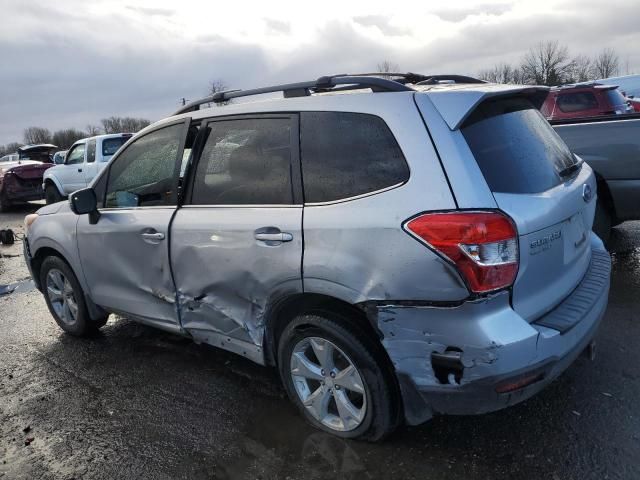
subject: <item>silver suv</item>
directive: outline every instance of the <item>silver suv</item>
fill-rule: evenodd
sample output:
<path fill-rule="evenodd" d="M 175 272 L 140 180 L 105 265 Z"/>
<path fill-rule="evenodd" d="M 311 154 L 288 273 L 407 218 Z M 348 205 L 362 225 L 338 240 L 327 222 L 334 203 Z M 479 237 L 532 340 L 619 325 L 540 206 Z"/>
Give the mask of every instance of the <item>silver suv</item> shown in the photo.
<path fill-rule="evenodd" d="M 610 257 L 591 229 L 596 201 L 596 183 L 590 167 L 571 154 L 537 109 L 547 93 L 544 88 L 489 84 L 469 78 L 394 74 L 383 78 L 367 75 L 323 77 L 315 81 L 251 90 L 216 93 L 141 131 L 124 145 L 89 188 L 72 193 L 69 202 L 48 205 L 26 219 L 25 256 L 34 279 L 59 327 L 76 336 L 94 333 L 114 313 L 236 353 L 258 363 L 277 367 L 288 395 L 311 424 L 342 437 L 378 440 L 402 422 L 415 426 L 438 414 L 475 414 L 499 409 L 529 398 L 558 376 L 591 344 L 608 300 Z M 231 99 L 281 91 L 284 98 L 229 104 Z M 199 110 L 207 102 L 225 106 Z"/>

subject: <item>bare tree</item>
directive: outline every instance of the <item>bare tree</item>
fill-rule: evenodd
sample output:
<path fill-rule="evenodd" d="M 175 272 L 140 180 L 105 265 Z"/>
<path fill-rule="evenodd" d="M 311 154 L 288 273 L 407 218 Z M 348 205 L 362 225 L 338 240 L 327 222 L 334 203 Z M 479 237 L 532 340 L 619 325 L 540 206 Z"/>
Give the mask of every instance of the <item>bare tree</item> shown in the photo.
<path fill-rule="evenodd" d="M 105 134 L 120 133 L 134 133 L 142 129 L 150 124 L 149 120 L 141 118 L 121 117 L 112 116 L 101 120 L 104 132 Z"/>
<path fill-rule="evenodd" d="M 209 85 L 209 91 L 208 95 L 212 95 L 216 93 L 225 91 L 230 89 L 228 85 L 223 79 L 218 78 L 211 81 Z M 216 106 L 222 106 L 227 105 L 232 102 L 229 100 L 227 101 L 215 103 Z"/>
<path fill-rule="evenodd" d="M 573 66 L 573 61 L 569 56 L 568 48 L 556 41 L 541 42 L 531 48 L 523 58 L 522 67 L 524 79 L 527 83 L 547 85 L 558 85 L 564 83 L 570 76 Z"/>
<path fill-rule="evenodd" d="M 85 129 L 87 134 L 87 136 L 93 136 L 100 135 L 102 131 L 102 130 L 99 126 L 91 124 L 88 124 Z"/>
<path fill-rule="evenodd" d="M 52 139 L 51 137 L 51 133 L 48 129 L 40 127 L 29 127 L 24 130 L 24 140 L 25 144 L 34 144 L 51 143 Z"/>
<path fill-rule="evenodd" d="M 377 71 L 381 73 L 388 73 L 399 72 L 400 68 L 398 64 L 385 59 L 380 63 L 377 64 Z"/>
<path fill-rule="evenodd" d="M 16 142 L 12 142 L 0 147 L 0 156 L 3 156 L 9 154 L 15 153 L 19 147 L 23 145 L 23 144 Z"/>
<path fill-rule="evenodd" d="M 570 77 L 565 80 L 571 83 L 584 82 L 595 78 L 594 62 L 588 57 L 584 55 L 579 55 L 573 58 L 572 67 L 569 76 Z"/>
<path fill-rule="evenodd" d="M 76 141 L 86 137 L 86 133 L 79 130 L 72 128 L 67 129 L 56 130 L 53 134 L 52 139 L 52 143 L 63 149 L 67 149 Z"/>
<path fill-rule="evenodd" d="M 493 83 L 512 84 L 518 84 L 523 83 L 522 72 L 521 68 L 504 63 L 500 63 L 489 69 L 482 70 L 478 73 L 478 77 L 483 80 Z"/>
<path fill-rule="evenodd" d="M 598 78 L 606 78 L 617 75 L 620 69 L 620 62 L 618 54 L 611 48 L 605 48 L 597 57 L 594 63 L 595 76 Z"/>

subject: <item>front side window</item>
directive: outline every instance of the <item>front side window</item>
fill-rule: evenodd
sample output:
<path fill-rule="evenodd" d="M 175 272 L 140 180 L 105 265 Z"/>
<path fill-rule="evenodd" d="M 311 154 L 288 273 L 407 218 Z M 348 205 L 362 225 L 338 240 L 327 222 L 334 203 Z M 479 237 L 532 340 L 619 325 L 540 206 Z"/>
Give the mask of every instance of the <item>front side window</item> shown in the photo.
<path fill-rule="evenodd" d="M 141 137 L 129 145 L 120 155 L 111 166 L 108 175 L 105 202 L 105 208 L 125 208 L 149 206 L 163 206 L 176 204 L 176 168 L 183 131 L 183 123 L 162 128 Z"/>
<path fill-rule="evenodd" d="M 576 93 L 559 94 L 557 98 L 557 103 L 558 107 L 562 112 L 569 113 L 598 108 L 598 102 L 594 94 L 589 92 L 578 92 Z"/>
<path fill-rule="evenodd" d="M 85 144 L 79 144 L 72 149 L 67 156 L 65 164 L 69 165 L 78 164 L 84 162 L 85 148 Z"/>
<path fill-rule="evenodd" d="M 193 184 L 192 204 L 201 205 L 266 205 L 293 204 L 291 169 L 291 124 L 289 118 L 261 118 L 218 121 L 207 124 L 207 138 L 198 163 Z"/>
<path fill-rule="evenodd" d="M 87 163 L 91 163 L 95 162 L 96 152 L 96 140 L 94 139 L 90 140 L 87 144 Z"/>
<path fill-rule="evenodd" d="M 409 177 L 409 169 L 399 146 L 385 122 L 379 117 L 366 114 L 338 112 L 301 112 L 301 154 L 305 203 L 315 203 L 339 200 L 373 192 L 405 182 Z"/>

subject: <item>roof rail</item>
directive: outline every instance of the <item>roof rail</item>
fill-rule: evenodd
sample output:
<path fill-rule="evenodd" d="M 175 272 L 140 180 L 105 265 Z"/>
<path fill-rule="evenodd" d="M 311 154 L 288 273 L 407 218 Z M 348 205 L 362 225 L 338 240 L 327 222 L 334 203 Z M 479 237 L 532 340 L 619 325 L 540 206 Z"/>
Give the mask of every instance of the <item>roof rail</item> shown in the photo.
<path fill-rule="evenodd" d="M 478 84 L 488 82 L 473 77 L 461 75 L 454 75 L 434 75 L 428 76 L 424 75 L 425 79 L 416 83 L 418 85 L 434 85 L 443 82 L 465 83 Z"/>
<path fill-rule="evenodd" d="M 173 114 L 176 115 L 199 110 L 201 105 L 213 103 L 222 103 L 235 98 L 278 92 L 282 92 L 285 98 L 308 96 L 312 93 L 321 93 L 325 92 L 369 88 L 375 92 L 390 92 L 413 91 L 407 84 L 427 85 L 436 84 L 442 81 L 452 81 L 458 83 L 487 83 L 476 78 L 458 75 L 426 75 L 413 73 L 381 72 L 374 73 L 350 74 L 340 74 L 320 77 L 314 81 L 310 81 L 278 85 L 246 90 L 229 90 L 215 93 L 207 97 L 188 103 Z"/>
<path fill-rule="evenodd" d="M 236 98 L 275 92 L 282 92 L 285 98 L 304 96 L 309 96 L 312 92 L 316 93 L 332 91 L 337 85 L 345 85 L 339 90 L 370 88 L 374 91 L 394 92 L 403 91 L 412 91 L 413 89 L 400 82 L 378 77 L 355 75 L 340 74 L 329 76 L 323 76 L 314 81 L 301 82 L 271 86 L 247 90 L 232 90 L 217 92 L 209 96 L 190 103 L 179 109 L 174 115 L 199 110 L 201 105 L 211 103 L 221 103 Z"/>

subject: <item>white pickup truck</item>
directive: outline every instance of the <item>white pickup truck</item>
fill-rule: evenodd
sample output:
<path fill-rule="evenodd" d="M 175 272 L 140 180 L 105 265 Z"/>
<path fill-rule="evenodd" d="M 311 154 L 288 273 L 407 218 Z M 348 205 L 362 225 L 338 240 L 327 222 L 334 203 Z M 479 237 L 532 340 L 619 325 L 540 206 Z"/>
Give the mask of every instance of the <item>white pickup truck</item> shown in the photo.
<path fill-rule="evenodd" d="M 92 180 L 104 167 L 121 146 L 133 135 L 129 133 L 120 133 L 95 136 L 79 140 L 72 145 L 67 153 L 64 163 L 48 169 L 45 173 L 42 186 L 47 204 L 55 203 L 62 200 L 75 191 L 87 187 Z"/>

